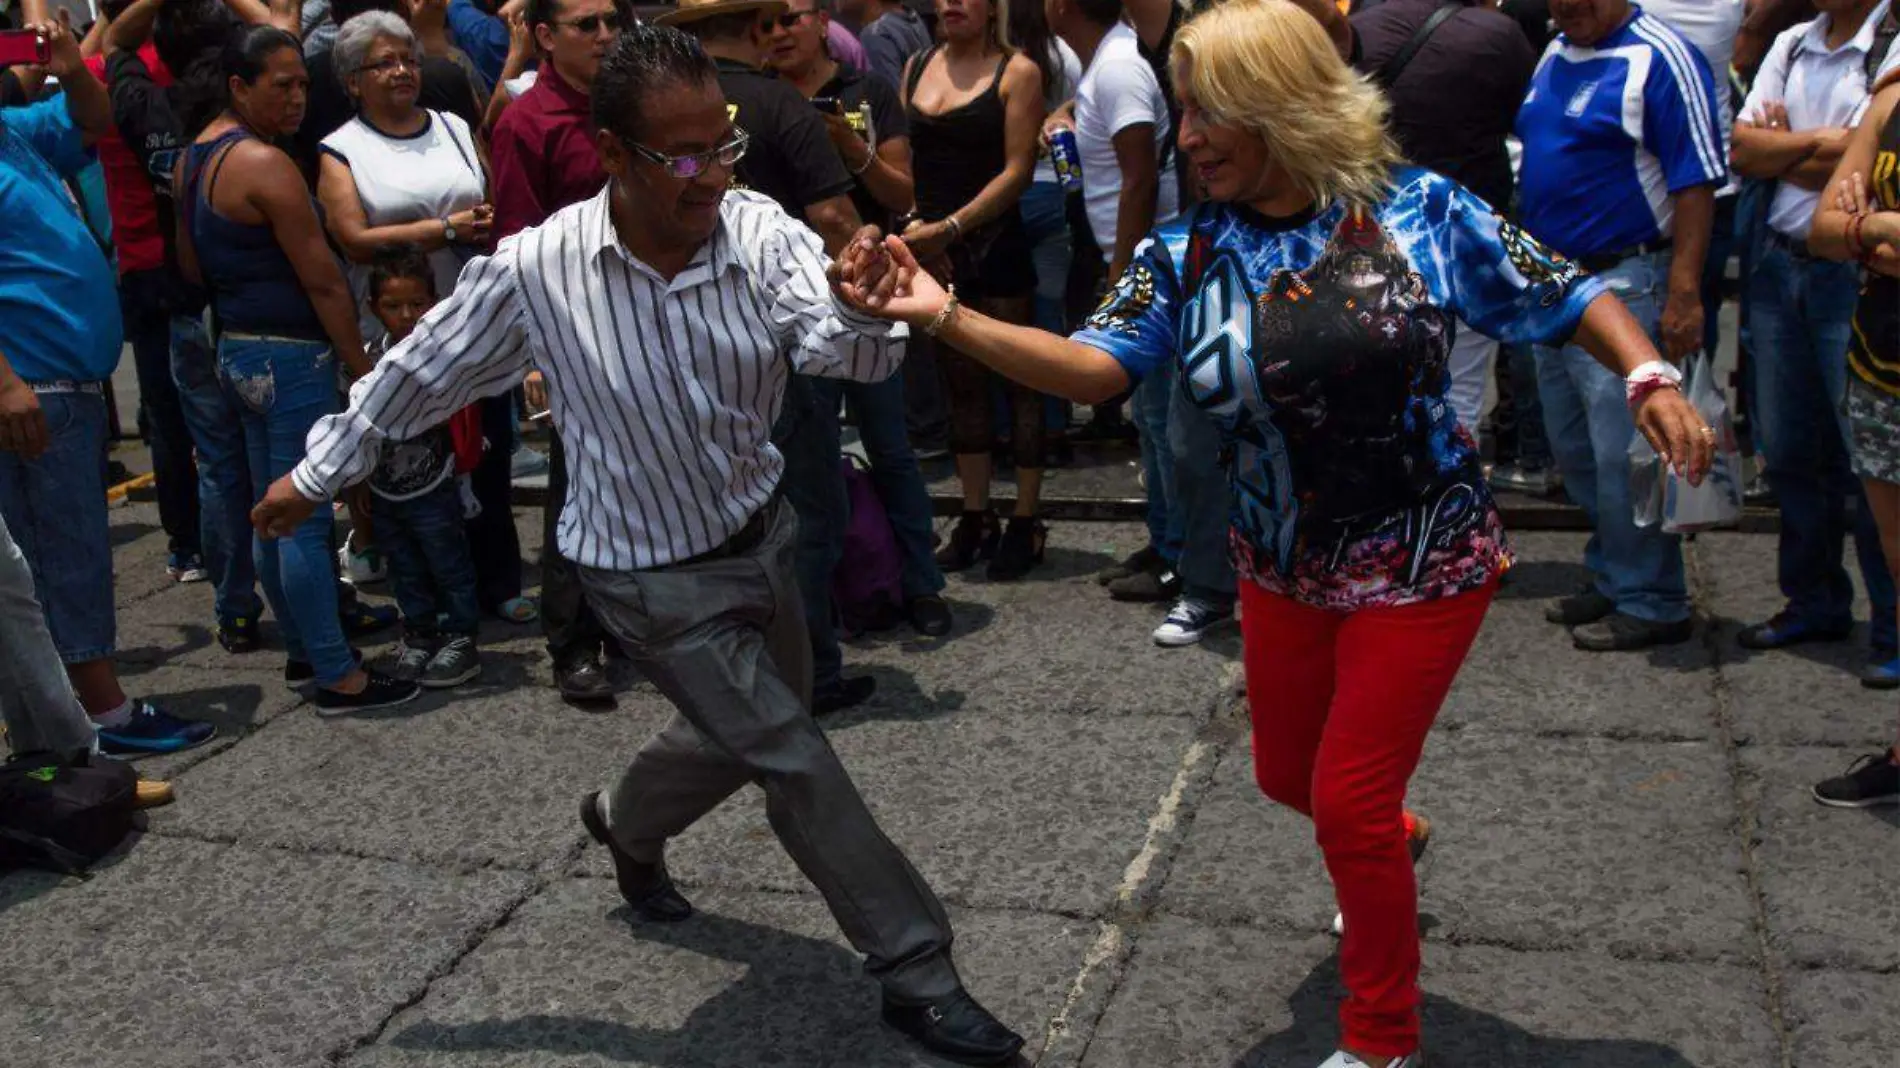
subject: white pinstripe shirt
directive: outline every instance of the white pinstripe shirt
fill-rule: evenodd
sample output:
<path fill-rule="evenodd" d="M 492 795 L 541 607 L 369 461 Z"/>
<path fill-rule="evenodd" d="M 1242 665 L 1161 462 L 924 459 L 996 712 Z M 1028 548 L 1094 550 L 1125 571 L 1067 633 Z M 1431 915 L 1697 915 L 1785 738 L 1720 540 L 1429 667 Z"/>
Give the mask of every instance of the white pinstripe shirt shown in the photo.
<path fill-rule="evenodd" d="M 835 301 L 824 273 L 828 261 L 818 237 L 764 195 L 728 191 L 714 235 L 684 271 L 668 282 L 625 250 L 611 227 L 608 190 L 504 241 L 494 256 L 470 262 L 453 292 L 352 389 L 349 410 L 318 421 L 307 438 L 307 455 L 291 474 L 305 496 L 323 500 L 370 473 L 384 438 L 402 440 L 442 421 L 474 399 L 503 393 L 520 382 L 532 364 L 542 369 L 568 458 L 570 482 L 556 540 L 562 555 L 585 566 L 622 571 L 660 566 L 714 549 L 738 531 L 772 495 L 785 465 L 768 438 L 791 372 L 878 382 L 898 370 L 906 329 L 853 313 Z"/>

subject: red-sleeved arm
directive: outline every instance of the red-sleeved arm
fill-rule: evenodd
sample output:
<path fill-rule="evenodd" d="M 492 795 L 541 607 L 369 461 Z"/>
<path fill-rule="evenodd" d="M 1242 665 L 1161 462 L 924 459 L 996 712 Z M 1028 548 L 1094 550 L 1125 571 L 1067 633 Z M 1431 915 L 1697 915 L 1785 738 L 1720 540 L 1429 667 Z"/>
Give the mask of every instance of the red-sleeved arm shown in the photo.
<path fill-rule="evenodd" d="M 539 151 L 532 124 L 521 121 L 520 109 L 516 107 L 504 112 L 493 133 L 490 148 L 494 213 L 492 233 L 496 242 L 544 221 L 549 213 L 545 205 L 546 174 L 545 153 Z"/>

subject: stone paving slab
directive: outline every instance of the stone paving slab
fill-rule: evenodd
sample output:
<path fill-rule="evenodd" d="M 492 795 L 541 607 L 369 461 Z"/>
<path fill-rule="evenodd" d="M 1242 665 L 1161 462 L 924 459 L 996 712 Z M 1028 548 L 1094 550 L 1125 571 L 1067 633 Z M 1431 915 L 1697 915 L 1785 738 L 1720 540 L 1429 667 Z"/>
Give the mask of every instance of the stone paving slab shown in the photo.
<path fill-rule="evenodd" d="M 0 1059 L 10 1068 L 211 1068 L 319 1066 L 329 1053 L 372 1033 L 395 1006 L 420 994 L 430 976 L 448 965 L 526 891 L 525 877 L 490 873 L 456 875 L 375 861 L 251 849 L 146 836 L 126 857 L 87 882 L 32 894 L 38 876 L 0 881 L 0 938 L 8 962 L 0 977 Z"/>
<path fill-rule="evenodd" d="M 695 894 L 700 915 L 682 924 L 654 925 L 632 920 L 607 879 L 559 880 L 530 901 L 418 1004 L 397 1016 L 375 1045 L 348 1059 L 349 1068 L 575 1068 L 610 1065 L 631 1068 L 732 1068 L 776 1065 L 801 1068 L 892 1068 L 942 1065 L 878 1022 L 878 991 L 816 896 L 709 892 Z M 1043 1025 L 1056 1013 L 1095 924 L 1039 914 L 953 909 L 958 967 L 968 984 L 999 1016 L 1039 1043 Z"/>
<path fill-rule="evenodd" d="M 1633 957 L 1742 961 L 1751 957 L 1750 908 L 1730 828 L 1734 819 L 1725 764 L 1716 749 L 1699 743 L 1632 743 L 1586 738 L 1557 741 L 1472 729 L 1434 734 L 1407 803 L 1432 818 L 1438 831 L 1422 873 L 1422 923 L 1432 938 L 1550 950 L 1582 949 Z M 1163 909 L 1219 923 L 1244 923 L 1297 932 L 1325 930 L 1336 907 L 1308 822 L 1259 795 L 1245 743 L 1230 748 L 1198 810 L 1162 898 Z"/>
<path fill-rule="evenodd" d="M 880 719 L 856 712 L 823 721 L 831 741 L 888 836 L 903 849 L 941 897 L 978 907 L 1035 909 L 1098 916 L 1111 902 L 1123 870 L 1141 846 L 1149 815 L 1169 789 L 1194 733 L 1193 723 L 1174 717 L 1083 717 L 970 710 L 922 720 Z M 669 849 L 668 866 L 684 883 L 805 893 L 811 886 L 786 855 L 767 826 L 762 792 L 747 788 L 700 822 Z M 603 877 L 611 871 L 605 850 L 588 850 L 585 869 Z"/>
<path fill-rule="evenodd" d="M 1900 1005 L 1900 975 L 1829 971 L 1801 971 L 1786 976 L 1786 994 L 1795 1026 L 1793 1049 L 1793 1068 L 1892 1068 L 1894 1061 L 1894 1008 Z"/>
<path fill-rule="evenodd" d="M 1516 953 L 1491 948 L 1430 945 L 1424 959 L 1424 1044 L 1430 1063 L 1467 1068 L 1699 1068 L 1769 1065 L 1774 1038 L 1755 972 L 1745 968 L 1639 963 L 1580 953 Z M 1303 1068 L 1323 1062 L 1338 1043 L 1337 1009 L 1341 995 L 1332 940 L 1322 935 L 1295 940 L 1260 930 L 1208 926 L 1181 918 L 1163 918 L 1141 932 L 1129 971 L 1099 1025 L 1083 1066 L 1093 1068 Z"/>
<path fill-rule="evenodd" d="M 1713 659 L 1700 641 L 1635 653 L 1594 653 L 1576 649 L 1566 628 L 1548 623 L 1542 614 L 1550 598 L 1575 592 L 1574 585 L 1557 577 L 1571 573 L 1546 557 L 1523 564 L 1493 602 L 1484 625 L 1442 711 L 1440 726 L 1474 726 L 1551 735 L 1586 735 L 1667 740 L 1706 740 L 1714 737 Z M 1570 541 L 1581 547 L 1580 535 L 1537 534 L 1540 551 Z"/>
<path fill-rule="evenodd" d="M 1200 647 L 1164 650 L 1153 643 L 1150 632 L 1164 619 L 1169 605 L 1119 603 L 1086 577 L 1142 546 L 1145 538 L 1129 525 L 1056 523 L 1051 526 L 1047 563 L 1018 583 L 989 583 L 981 565 L 948 577 L 947 597 L 957 618 L 956 628 L 946 640 L 921 639 L 904 627 L 847 644 L 846 671 L 877 674 L 882 691 L 899 704 L 931 703 L 946 711 L 966 707 L 1008 711 L 1044 711 L 1201 716 L 1218 691 L 1224 665 L 1237 656 L 1238 634 L 1231 626 Z M 982 648 L 982 670 L 972 671 L 965 657 L 940 655 L 965 642 Z"/>
<path fill-rule="evenodd" d="M 1857 683 L 1869 655 L 1866 598 L 1849 546 L 1848 568 L 1857 590 L 1856 612 L 1860 622 L 1849 640 L 1761 652 L 1742 649 L 1734 638 L 1743 626 L 1766 619 L 1784 606 L 1775 580 L 1773 539 L 1742 539 L 1734 535 L 1711 535 L 1697 540 L 1694 551 L 1702 593 L 1702 608 L 1715 619 L 1719 655 L 1739 740 L 1778 745 L 1844 745 L 1891 744 L 1900 718 L 1900 692 L 1868 690 Z"/>
<path fill-rule="evenodd" d="M 153 824 L 162 833 L 440 864 L 526 868 L 563 861 L 584 836 L 574 813 L 580 794 L 599 785 L 662 720 L 659 698 L 623 700 L 613 713 L 591 714 L 564 706 L 549 693 L 491 689 L 424 697 L 408 705 L 358 717 L 320 718 L 306 705 L 227 753 L 182 775 L 179 787 L 189 802 L 154 813 Z"/>
<path fill-rule="evenodd" d="M 1812 783 L 1842 772 L 1855 754 L 1840 749 L 1761 747 L 1741 751 L 1759 823 L 1755 856 L 1772 945 L 1796 966 L 1900 971 L 1900 809 L 1842 810 L 1821 806 L 1810 797 Z"/>

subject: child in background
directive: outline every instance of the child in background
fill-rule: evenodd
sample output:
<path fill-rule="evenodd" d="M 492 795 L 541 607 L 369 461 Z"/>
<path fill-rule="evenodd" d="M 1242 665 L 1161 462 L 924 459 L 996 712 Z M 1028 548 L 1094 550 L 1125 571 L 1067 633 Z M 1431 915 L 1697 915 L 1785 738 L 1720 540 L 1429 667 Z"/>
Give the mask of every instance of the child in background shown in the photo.
<path fill-rule="evenodd" d="M 456 480 L 458 444 L 451 432 L 452 419 L 406 442 L 385 441 L 377 466 L 369 478 L 376 543 L 387 561 L 389 578 L 404 619 L 404 634 L 392 674 L 430 688 L 450 688 L 474 678 L 481 671 L 476 643 L 479 615 L 474 564 L 464 531 L 464 508 Z M 371 311 L 387 330 L 385 338 L 371 346 L 370 356 L 378 359 L 409 334 L 437 300 L 431 264 L 413 249 L 389 249 L 379 256 L 370 275 L 367 298 Z"/>

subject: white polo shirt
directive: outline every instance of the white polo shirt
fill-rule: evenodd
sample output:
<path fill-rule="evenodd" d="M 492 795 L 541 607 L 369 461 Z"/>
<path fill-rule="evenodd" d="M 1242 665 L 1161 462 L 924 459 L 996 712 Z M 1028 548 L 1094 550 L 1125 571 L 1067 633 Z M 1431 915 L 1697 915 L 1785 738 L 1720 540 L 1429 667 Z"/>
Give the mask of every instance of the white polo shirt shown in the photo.
<path fill-rule="evenodd" d="M 1858 34 L 1839 48 L 1829 51 L 1826 40 L 1830 16 L 1826 15 L 1788 29 L 1776 39 L 1761 67 L 1741 113 L 1744 120 L 1758 119 L 1766 102 L 1779 100 L 1785 105 L 1792 131 L 1856 125 L 1870 100 L 1865 64 L 1878 27 L 1893 0 L 1885 0 L 1868 15 Z M 1768 213 L 1769 226 L 1791 240 L 1806 241 L 1820 193 L 1780 181 Z M 1889 51 L 1877 74 L 1877 80 L 1900 66 L 1900 46 Z"/>

